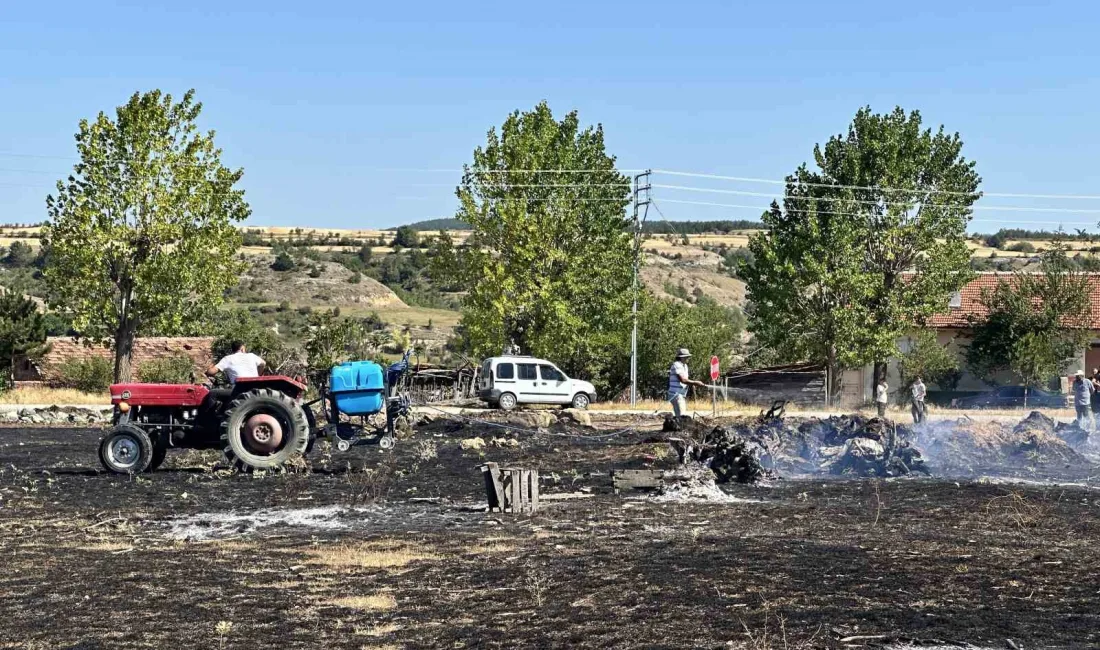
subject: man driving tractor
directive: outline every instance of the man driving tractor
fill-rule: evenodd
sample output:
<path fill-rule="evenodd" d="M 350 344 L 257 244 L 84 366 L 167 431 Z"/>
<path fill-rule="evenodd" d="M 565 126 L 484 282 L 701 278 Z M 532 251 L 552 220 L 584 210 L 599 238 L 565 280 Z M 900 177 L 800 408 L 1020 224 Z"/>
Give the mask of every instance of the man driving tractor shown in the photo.
<path fill-rule="evenodd" d="M 264 360 L 257 355 L 249 352 L 242 341 L 235 340 L 231 342 L 232 353 L 224 357 L 216 364 L 209 367 L 204 373 L 213 379 L 220 372 L 224 372 L 228 381 L 232 385 L 236 383 L 239 378 L 252 378 L 260 376 L 260 369 L 266 365 Z"/>

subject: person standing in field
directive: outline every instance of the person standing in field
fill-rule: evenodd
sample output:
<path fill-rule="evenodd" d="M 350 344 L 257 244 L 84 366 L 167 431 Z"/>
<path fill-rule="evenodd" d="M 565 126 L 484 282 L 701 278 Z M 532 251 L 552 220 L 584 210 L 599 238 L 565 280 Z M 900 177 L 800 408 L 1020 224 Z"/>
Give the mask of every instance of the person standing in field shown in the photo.
<path fill-rule="evenodd" d="M 919 424 L 925 421 L 925 409 L 926 387 L 919 375 L 911 387 L 912 397 L 912 414 L 914 423 Z"/>
<path fill-rule="evenodd" d="M 888 385 L 884 377 L 876 386 L 875 395 L 875 399 L 878 417 L 881 418 L 885 417 L 888 400 Z"/>
<path fill-rule="evenodd" d="M 686 361 L 692 356 L 687 348 L 680 348 L 674 361 L 669 370 L 668 399 L 672 406 L 675 420 L 678 425 L 686 410 L 686 398 L 688 386 L 692 385 L 706 388 L 704 383 L 689 378 L 689 371 Z"/>
<path fill-rule="evenodd" d="M 1093 386 L 1094 391 L 1091 398 L 1091 408 L 1094 420 L 1098 417 L 1100 417 L 1100 368 L 1094 368 L 1089 379 Z"/>
<path fill-rule="evenodd" d="M 1093 424 L 1091 414 L 1091 401 L 1095 391 L 1092 381 L 1086 378 L 1083 370 L 1078 370 L 1075 375 L 1075 380 L 1073 384 L 1077 422 L 1078 426 L 1087 431 L 1091 431 Z"/>

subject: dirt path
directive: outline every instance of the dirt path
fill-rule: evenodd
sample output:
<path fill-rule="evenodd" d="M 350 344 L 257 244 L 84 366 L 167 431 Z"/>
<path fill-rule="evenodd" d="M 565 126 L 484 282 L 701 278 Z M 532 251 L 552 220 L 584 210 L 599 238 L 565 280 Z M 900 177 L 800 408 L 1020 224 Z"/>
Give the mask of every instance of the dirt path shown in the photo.
<path fill-rule="evenodd" d="M 780 481 L 766 487 L 737 486 L 728 490 L 747 501 L 720 504 L 660 502 L 611 494 L 609 468 L 670 466 L 673 459 L 651 430 L 608 442 L 545 436 L 478 452 L 459 449 L 458 440 L 473 434 L 436 428 L 419 432 L 388 455 L 370 447 L 330 458 L 320 449 L 312 460 L 313 471 L 260 477 L 232 475 L 218 469 L 211 454 L 172 452 L 168 469 L 133 480 L 98 473 L 94 430 L 0 428 L 0 648 L 295 647 L 367 648 L 558 647 L 743 648 L 878 647 L 907 640 L 957 642 L 1002 648 L 1008 638 L 1025 648 L 1100 646 L 1100 597 L 1093 577 L 1100 574 L 1100 493 L 1085 488 L 929 479 Z M 478 464 L 488 460 L 537 468 L 550 479 L 547 492 L 590 492 L 591 498 L 549 505 L 533 517 L 487 514 L 464 508 L 482 499 Z"/>

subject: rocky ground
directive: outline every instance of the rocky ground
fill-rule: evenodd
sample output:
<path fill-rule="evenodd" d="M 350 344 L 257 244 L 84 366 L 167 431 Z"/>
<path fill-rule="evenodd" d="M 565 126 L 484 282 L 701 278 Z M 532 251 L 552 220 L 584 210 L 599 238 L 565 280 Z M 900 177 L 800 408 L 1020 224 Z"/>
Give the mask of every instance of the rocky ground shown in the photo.
<path fill-rule="evenodd" d="M 929 473 L 880 478 L 830 469 L 858 435 L 841 439 L 833 432 L 874 430 L 866 421 L 853 429 L 810 420 L 720 423 L 744 436 L 777 439 L 771 478 L 751 485 L 724 483 L 718 493 L 614 494 L 611 469 L 678 469 L 677 454 L 658 422 L 607 422 L 586 428 L 583 414 L 556 418 L 526 414 L 489 423 L 440 419 L 424 423 L 388 454 L 370 446 L 339 455 L 320 445 L 306 463 L 283 475 L 236 475 L 224 470 L 213 452 L 171 452 L 163 470 L 133 479 L 102 474 L 94 457 L 99 431 L 86 428 L 0 428 L 0 648 L 292 647 L 375 648 L 502 647 L 796 648 L 893 647 L 1087 648 L 1100 646 L 1100 594 L 1093 578 L 1100 570 L 1100 494 L 1093 485 L 1099 475 L 1089 441 L 1038 419 L 1024 426 L 956 423 L 900 435 L 920 453 Z M 480 464 L 488 461 L 540 470 L 546 502 L 532 517 L 485 512 Z M 840 444 L 804 445 L 815 436 Z"/>

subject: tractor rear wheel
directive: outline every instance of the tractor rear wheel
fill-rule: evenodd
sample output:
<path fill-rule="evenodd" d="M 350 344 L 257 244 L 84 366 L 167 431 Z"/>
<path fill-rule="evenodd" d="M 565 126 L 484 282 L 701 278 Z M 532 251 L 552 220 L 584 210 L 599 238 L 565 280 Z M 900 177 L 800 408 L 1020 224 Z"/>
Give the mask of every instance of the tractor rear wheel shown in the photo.
<path fill-rule="evenodd" d="M 256 469 L 278 469 L 293 458 L 303 455 L 309 442 L 310 433 L 307 417 L 298 403 L 287 395 L 271 389 L 259 389 L 242 394 L 230 403 L 223 416 L 221 440 L 224 446 L 225 460 L 234 468 L 241 471 L 248 471 Z"/>
<path fill-rule="evenodd" d="M 101 463 L 108 471 L 118 474 L 134 475 L 145 471 L 151 464 L 154 453 L 154 445 L 148 434 L 138 427 L 127 424 L 114 426 L 102 439 L 99 446 L 99 456 Z"/>

